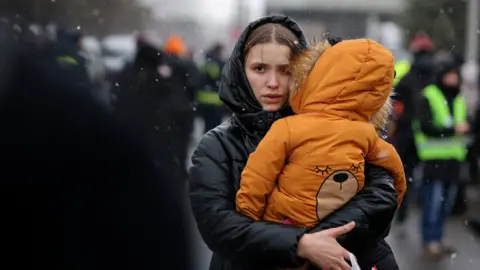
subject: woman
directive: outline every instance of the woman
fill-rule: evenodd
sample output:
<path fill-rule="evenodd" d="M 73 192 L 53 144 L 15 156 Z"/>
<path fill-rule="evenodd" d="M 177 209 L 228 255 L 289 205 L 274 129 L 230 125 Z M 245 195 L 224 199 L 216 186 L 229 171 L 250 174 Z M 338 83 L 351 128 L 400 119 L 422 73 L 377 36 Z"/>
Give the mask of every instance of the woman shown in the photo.
<path fill-rule="evenodd" d="M 250 24 L 239 38 L 231 57 L 224 70 L 220 92 L 220 98 L 235 113 L 231 119 L 206 134 L 196 149 L 192 158 L 193 166 L 191 170 L 190 195 L 191 205 L 202 237 L 214 254 L 209 269 L 271 269 L 300 267 L 306 260 L 324 269 L 351 269 L 343 260 L 348 258 L 348 253 L 334 239 L 344 232 L 351 231 L 337 239 L 341 245 L 362 258 L 368 258 L 384 254 L 390 250 L 383 239 L 388 233 L 389 226 L 397 206 L 395 189 L 392 184 L 393 180 L 383 169 L 370 167 L 366 175 L 367 182 L 364 189 L 346 205 L 326 218 L 310 231 L 296 227 L 253 220 L 235 211 L 235 197 L 239 187 L 240 176 L 248 158 L 274 121 L 292 113 L 290 109 L 286 106 L 290 76 L 287 70 L 291 56 L 308 45 L 298 25 L 287 17 L 279 16 L 272 16 L 263 18 Z M 351 221 L 355 221 L 355 228 L 351 230 L 350 225 L 340 227 Z M 360 262 L 365 266 L 369 262 Z M 384 269 L 379 264 L 377 269 Z"/>

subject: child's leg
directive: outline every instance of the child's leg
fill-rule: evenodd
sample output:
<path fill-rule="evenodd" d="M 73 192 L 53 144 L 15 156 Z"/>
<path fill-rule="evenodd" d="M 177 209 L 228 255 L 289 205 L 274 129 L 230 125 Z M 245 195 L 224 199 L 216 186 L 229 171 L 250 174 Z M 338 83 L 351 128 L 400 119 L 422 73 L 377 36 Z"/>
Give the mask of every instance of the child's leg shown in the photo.
<path fill-rule="evenodd" d="M 382 258 L 371 268 L 360 268 L 363 270 L 388 270 L 399 270 L 399 267 L 394 256 L 393 251 Z"/>
<path fill-rule="evenodd" d="M 364 252 L 360 252 L 357 257 L 359 264 L 361 270 L 399 270 L 397 262 L 393 252 L 388 244 L 385 240 L 381 240 L 374 248 L 370 248 Z"/>

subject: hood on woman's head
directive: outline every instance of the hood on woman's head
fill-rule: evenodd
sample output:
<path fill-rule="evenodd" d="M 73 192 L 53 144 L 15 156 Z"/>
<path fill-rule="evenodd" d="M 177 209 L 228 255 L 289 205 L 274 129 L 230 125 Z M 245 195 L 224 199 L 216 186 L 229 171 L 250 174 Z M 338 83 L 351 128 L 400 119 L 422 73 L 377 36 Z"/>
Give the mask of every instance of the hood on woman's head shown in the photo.
<path fill-rule="evenodd" d="M 394 77 L 394 58 L 391 52 L 383 46 L 374 41 L 365 39 L 346 40 L 330 47 L 324 43 L 314 47 L 302 53 L 292 61 L 292 70 L 300 88 L 296 94 L 292 96 L 290 105 L 296 113 L 309 112 L 323 112 L 349 119 L 359 121 L 370 121 L 374 116 L 386 103 L 391 93 Z"/>
<path fill-rule="evenodd" d="M 237 114 L 256 113 L 262 110 L 262 109 L 259 103 L 256 99 L 245 74 L 244 65 L 245 57 L 244 53 L 247 40 L 252 32 L 259 27 L 266 24 L 277 24 L 284 27 L 293 33 L 298 39 L 299 50 L 307 47 L 307 41 L 297 23 L 285 16 L 267 16 L 259 19 L 249 24 L 240 36 L 226 65 L 223 70 L 219 92 L 220 98 L 231 111 Z"/>

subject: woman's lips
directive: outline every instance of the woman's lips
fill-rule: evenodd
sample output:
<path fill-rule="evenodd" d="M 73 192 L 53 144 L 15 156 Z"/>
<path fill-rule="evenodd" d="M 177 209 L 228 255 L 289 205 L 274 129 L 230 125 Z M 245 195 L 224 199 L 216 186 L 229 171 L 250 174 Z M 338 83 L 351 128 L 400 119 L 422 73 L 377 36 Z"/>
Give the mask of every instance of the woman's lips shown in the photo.
<path fill-rule="evenodd" d="M 277 103 L 282 101 L 283 100 L 283 96 L 281 95 L 264 95 L 263 98 L 266 103 Z"/>

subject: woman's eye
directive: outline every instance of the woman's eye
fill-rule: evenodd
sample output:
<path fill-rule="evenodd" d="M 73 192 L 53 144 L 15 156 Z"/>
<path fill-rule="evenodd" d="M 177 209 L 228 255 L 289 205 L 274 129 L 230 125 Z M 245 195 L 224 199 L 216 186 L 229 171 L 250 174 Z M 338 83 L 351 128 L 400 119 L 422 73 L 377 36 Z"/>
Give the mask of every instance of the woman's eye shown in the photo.
<path fill-rule="evenodd" d="M 254 70 L 258 72 L 264 72 L 265 70 L 263 66 L 257 66 L 253 68 L 255 69 Z"/>

